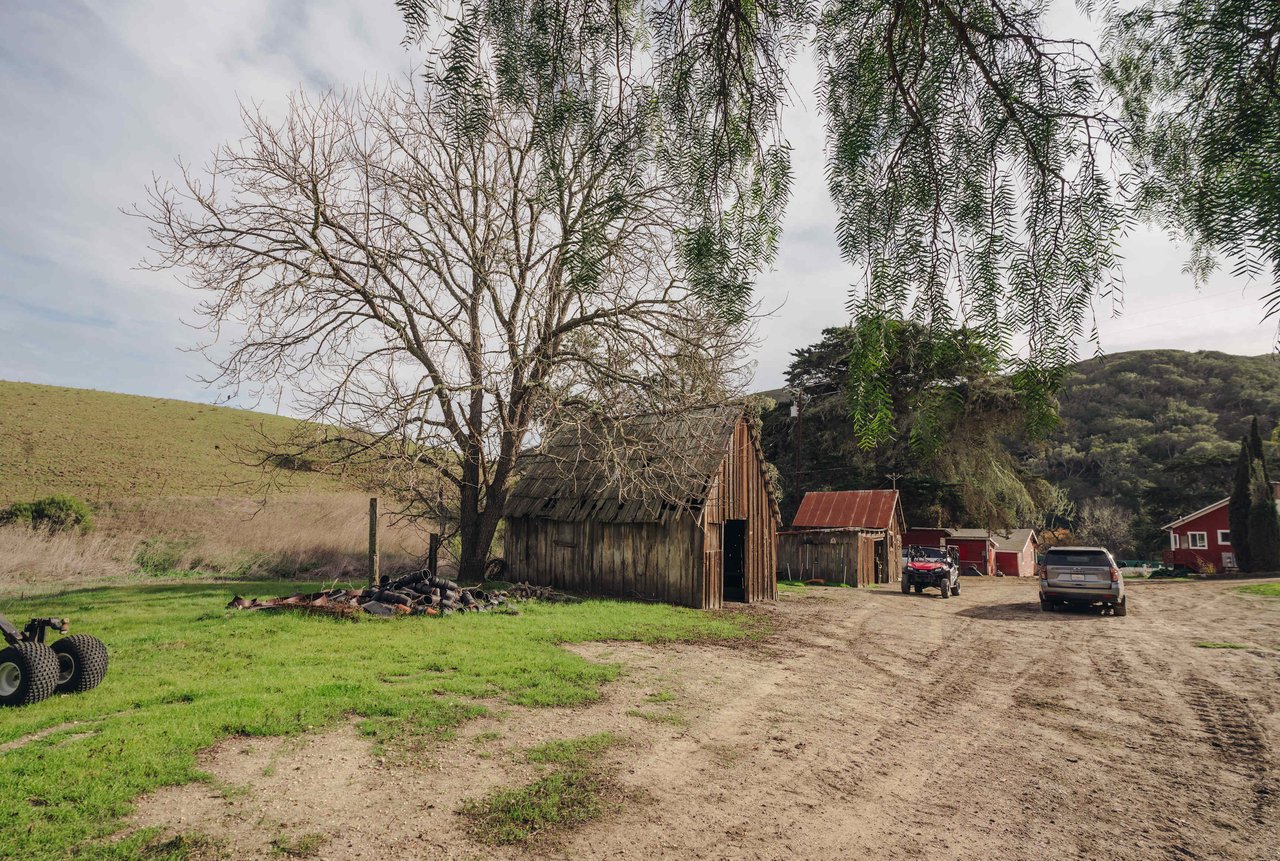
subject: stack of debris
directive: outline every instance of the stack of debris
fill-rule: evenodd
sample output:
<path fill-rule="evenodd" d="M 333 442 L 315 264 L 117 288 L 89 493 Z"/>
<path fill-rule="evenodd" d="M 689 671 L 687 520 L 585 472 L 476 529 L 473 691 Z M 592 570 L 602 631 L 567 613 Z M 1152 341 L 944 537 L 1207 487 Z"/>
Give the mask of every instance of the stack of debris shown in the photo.
<path fill-rule="evenodd" d="M 522 583 L 504 589 L 487 591 L 478 587 L 462 588 L 454 581 L 439 577 L 423 570 L 400 577 L 376 588 L 338 589 L 266 599 L 246 599 L 238 595 L 227 605 L 228 609 L 262 610 L 293 609 L 343 616 L 365 613 L 376 616 L 411 615 L 447 615 L 457 612 L 481 612 L 503 607 L 511 601 L 535 599 L 560 602 L 578 600 L 548 588 Z"/>

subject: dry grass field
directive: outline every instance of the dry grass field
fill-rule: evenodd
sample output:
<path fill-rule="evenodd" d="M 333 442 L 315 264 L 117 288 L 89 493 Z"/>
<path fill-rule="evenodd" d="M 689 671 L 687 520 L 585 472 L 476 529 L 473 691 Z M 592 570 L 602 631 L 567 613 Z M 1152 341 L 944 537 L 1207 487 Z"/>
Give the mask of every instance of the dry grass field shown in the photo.
<path fill-rule="evenodd" d="M 247 452 L 267 438 L 281 439 L 299 427 L 297 420 L 242 410 L 136 396 L 0 381 L 0 506 L 57 494 L 77 496 L 93 506 L 96 528 L 88 534 L 49 534 L 16 527 L 0 527 L 0 597 L 82 586 L 95 583 L 147 580 L 159 577 L 338 578 L 364 571 L 367 541 L 367 495 L 333 477 L 312 472 L 275 470 L 270 476 L 245 463 Z M 426 537 L 421 530 L 386 519 L 382 535 L 382 564 L 388 572 L 414 564 L 425 552 Z"/>
<path fill-rule="evenodd" d="M 97 529 L 90 533 L 51 534 L 20 527 L 0 527 L 0 598 L 106 583 L 134 582 L 179 576 L 185 578 L 360 578 L 365 570 L 367 549 L 367 497 L 359 492 L 278 495 L 262 501 L 235 497 L 186 497 L 124 500 L 101 506 L 96 512 Z M 426 533 L 410 525 L 386 520 L 380 533 L 382 569 L 391 573 L 417 564 L 426 551 Z"/>

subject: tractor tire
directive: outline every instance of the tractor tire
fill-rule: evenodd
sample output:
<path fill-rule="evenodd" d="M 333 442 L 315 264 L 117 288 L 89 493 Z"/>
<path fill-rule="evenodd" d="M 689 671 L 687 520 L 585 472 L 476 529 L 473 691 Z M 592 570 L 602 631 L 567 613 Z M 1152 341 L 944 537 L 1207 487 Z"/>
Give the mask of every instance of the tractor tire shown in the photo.
<path fill-rule="evenodd" d="M 34 704 L 47 698 L 54 693 L 57 685 L 59 665 L 58 658 L 49 647 L 41 643 L 18 642 L 0 651 L 0 706 L 20 706 Z"/>
<path fill-rule="evenodd" d="M 99 685 L 106 675 L 109 661 L 106 647 L 99 639 L 86 634 L 74 634 L 54 642 L 52 648 L 59 662 L 57 693 L 78 693 L 91 690 Z"/>
<path fill-rule="evenodd" d="M 1125 596 L 1118 604 L 1114 605 L 1113 612 L 1115 616 L 1127 616 L 1127 596 Z"/>
<path fill-rule="evenodd" d="M 951 590 L 950 583 L 944 582 L 939 585 L 941 596 L 941 598 L 946 599 L 950 598 Z"/>
<path fill-rule="evenodd" d="M 924 586 L 921 584 L 914 584 L 914 590 L 916 594 L 922 594 Z"/>
<path fill-rule="evenodd" d="M 901 583 L 901 589 L 902 593 L 906 594 L 910 592 L 910 584 L 908 580 L 904 578 Z"/>

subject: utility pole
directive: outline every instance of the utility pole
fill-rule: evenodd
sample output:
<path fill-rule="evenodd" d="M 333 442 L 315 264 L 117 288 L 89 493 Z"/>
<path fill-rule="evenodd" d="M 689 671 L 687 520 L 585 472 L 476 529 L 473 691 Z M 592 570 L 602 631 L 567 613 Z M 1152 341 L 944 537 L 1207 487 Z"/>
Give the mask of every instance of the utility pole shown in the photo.
<path fill-rule="evenodd" d="M 794 484 L 797 501 L 802 500 L 801 469 L 801 452 L 803 445 L 803 428 L 800 404 L 801 393 L 799 389 L 792 389 L 792 400 L 790 414 L 795 421 L 795 426 L 793 434 L 794 445 L 793 458 L 793 464 Z"/>

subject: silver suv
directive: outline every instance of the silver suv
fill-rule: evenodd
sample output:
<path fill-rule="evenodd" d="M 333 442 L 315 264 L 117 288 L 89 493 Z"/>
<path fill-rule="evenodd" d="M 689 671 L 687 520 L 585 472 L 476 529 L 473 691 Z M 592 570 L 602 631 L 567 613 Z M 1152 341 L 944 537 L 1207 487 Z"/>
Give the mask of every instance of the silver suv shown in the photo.
<path fill-rule="evenodd" d="M 1052 611 L 1056 606 L 1067 604 L 1084 605 L 1101 604 L 1104 609 L 1110 608 L 1117 617 L 1127 615 L 1127 602 L 1122 574 L 1110 552 L 1102 547 L 1052 547 L 1045 554 L 1038 568 L 1040 604 L 1043 611 Z"/>

